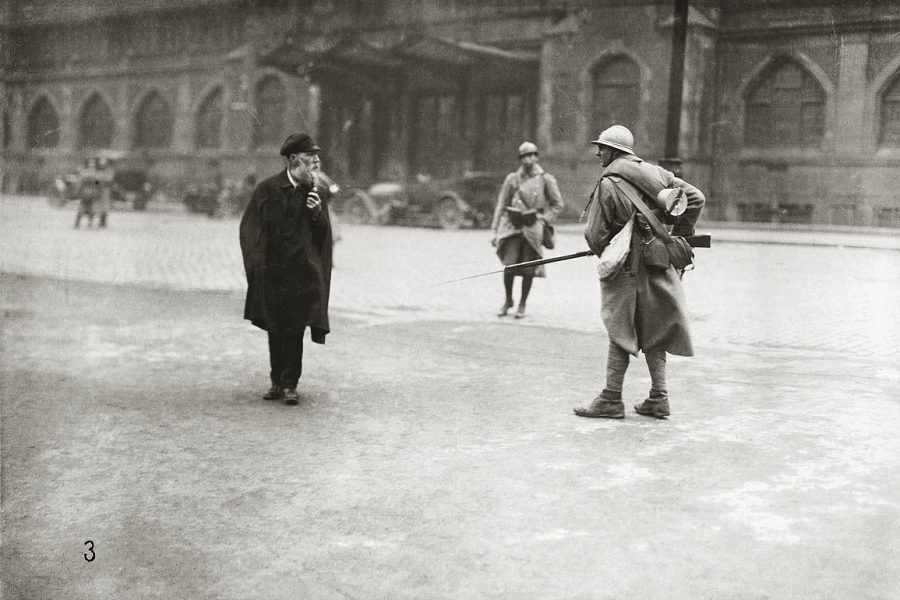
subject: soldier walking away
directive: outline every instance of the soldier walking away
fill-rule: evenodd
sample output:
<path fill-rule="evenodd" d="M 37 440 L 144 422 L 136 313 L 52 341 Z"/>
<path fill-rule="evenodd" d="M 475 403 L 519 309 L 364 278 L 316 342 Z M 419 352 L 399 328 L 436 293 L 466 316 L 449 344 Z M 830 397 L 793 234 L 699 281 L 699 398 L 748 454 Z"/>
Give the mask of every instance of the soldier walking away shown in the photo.
<path fill-rule="evenodd" d="M 99 187 L 99 193 L 94 204 L 94 210 L 98 214 L 99 220 L 98 224 L 99 228 L 106 228 L 108 221 L 108 215 L 112 209 L 112 191 L 113 169 L 111 163 L 105 158 L 98 159 L 96 180 Z"/>
<path fill-rule="evenodd" d="M 552 231 L 550 224 L 564 206 L 556 179 L 538 165 L 538 147 L 530 142 L 523 142 L 518 149 L 520 167 L 505 178 L 499 194 L 492 224 L 494 235 L 492 243 L 503 265 L 509 265 L 543 258 L 542 249 Z M 544 264 L 533 267 L 526 267 L 504 272 L 505 300 L 497 315 L 503 318 L 514 305 L 513 292 L 514 277 L 522 277 L 520 301 L 514 317 L 518 319 L 525 317 L 526 303 L 535 277 L 546 277 Z"/>
<path fill-rule="evenodd" d="M 599 257 L 612 239 L 630 220 L 636 219 L 630 243 L 630 251 L 623 268 L 605 281 L 601 280 L 602 318 L 609 336 L 605 389 L 588 406 L 573 409 L 577 415 L 585 417 L 624 418 L 623 383 L 630 356 L 643 350 L 650 373 L 651 386 L 648 398 L 634 407 L 638 414 L 665 419 L 670 413 L 666 380 L 666 354 L 693 356 L 693 351 L 689 328 L 687 307 L 681 281 L 682 272 L 670 264 L 666 255 L 664 265 L 657 268 L 646 265 L 641 250 L 653 235 L 647 220 L 637 209 L 631 197 L 640 198 L 661 222 L 672 226 L 671 236 L 691 236 L 706 199 L 699 190 L 661 167 L 646 162 L 634 155 L 632 134 L 626 127 L 615 125 L 600 133 L 594 144 L 604 170 L 589 204 L 585 238 L 592 252 Z M 687 206 L 678 217 L 670 216 L 656 201 L 658 194 L 667 188 L 680 188 L 687 195 Z"/>
<path fill-rule="evenodd" d="M 95 202 L 99 201 L 102 191 L 97 168 L 97 160 L 94 158 L 88 158 L 79 172 L 79 190 L 78 194 L 79 200 L 78 207 L 74 224 L 74 228 L 78 229 L 83 217 L 87 217 L 89 229 L 93 227 L 94 211 L 94 206 Z"/>
<path fill-rule="evenodd" d="M 328 307 L 332 264 L 332 234 L 329 216 L 327 186 L 320 186 L 317 177 L 321 162 L 318 153 L 322 150 L 307 133 L 296 133 L 287 137 L 280 150 L 286 164 L 285 170 L 261 182 L 256 188 L 240 222 L 240 242 L 248 285 L 244 317 L 268 333 L 271 387 L 262 397 L 269 400 L 284 399 L 289 406 L 299 404 L 297 385 L 302 372 L 303 340 L 305 329 L 309 327 L 313 342 L 323 344 L 329 331 Z"/>

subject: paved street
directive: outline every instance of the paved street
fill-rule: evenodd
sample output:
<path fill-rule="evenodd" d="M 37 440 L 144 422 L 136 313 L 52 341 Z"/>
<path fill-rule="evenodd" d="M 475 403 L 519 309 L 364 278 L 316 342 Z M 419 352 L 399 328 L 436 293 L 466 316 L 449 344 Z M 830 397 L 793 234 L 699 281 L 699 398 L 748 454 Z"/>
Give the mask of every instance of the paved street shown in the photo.
<path fill-rule="evenodd" d="M 710 347 L 763 347 L 783 350 L 849 352 L 862 356 L 900 354 L 900 303 L 896 294 L 900 281 L 900 252 L 880 248 L 900 249 L 900 239 L 886 235 L 870 237 L 871 248 L 847 247 L 864 239 L 864 235 L 762 232 L 739 232 L 731 229 L 714 232 L 728 242 L 697 251 L 697 269 L 684 277 L 697 339 Z M 109 230 L 72 230 L 74 207 L 53 210 L 42 201 L 7 197 L 0 204 L 0 263 L 4 272 L 187 290 L 244 291 L 245 284 L 234 219 L 213 220 L 190 214 L 113 213 Z M 449 232 L 411 228 L 343 225 L 337 250 L 331 306 L 344 313 L 361 315 L 374 324 L 442 319 L 491 324 L 503 297 L 501 275 L 438 286 L 440 282 L 499 268 L 486 231 Z M 548 279 L 537 281 L 530 300 L 527 324 L 602 333 L 599 312 L 599 287 L 591 257 L 548 266 Z M 548 257 L 586 249 L 579 227 L 567 227 L 559 236 L 557 248 Z M 833 239 L 843 246 L 792 245 L 788 243 L 823 244 Z M 755 243 L 734 242 L 743 238 Z"/>
<path fill-rule="evenodd" d="M 0 202 L 2 343 L 0 412 L 3 598 L 307 598 L 828 599 L 900 597 L 900 368 L 898 360 L 900 253 L 891 249 L 804 245 L 826 241 L 785 234 L 778 244 L 755 243 L 775 233 L 712 232 L 731 241 L 698 253 L 698 269 L 685 277 L 698 353 L 693 359 L 670 359 L 673 418 L 660 422 L 630 414 L 622 423 L 577 419 L 570 408 L 591 399 L 601 385 L 605 346 L 592 258 L 548 266 L 548 279 L 537 282 L 523 323 L 492 316 L 503 297 L 498 275 L 438 287 L 434 283 L 497 267 L 486 232 L 344 226 L 336 253 L 333 333 L 325 347 L 310 344 L 299 408 L 258 399 L 265 384 L 265 335 L 240 320 L 244 282 L 236 242 L 237 222 L 177 214 L 114 213 L 108 231 L 72 230 L 73 211 L 6 197 Z M 649 384 L 640 359 L 629 369 L 625 395 L 637 401 Z M 583 240 L 576 232 L 560 234 L 557 254 L 583 249 Z M 87 563 L 85 540 L 93 540 L 97 559 Z"/>

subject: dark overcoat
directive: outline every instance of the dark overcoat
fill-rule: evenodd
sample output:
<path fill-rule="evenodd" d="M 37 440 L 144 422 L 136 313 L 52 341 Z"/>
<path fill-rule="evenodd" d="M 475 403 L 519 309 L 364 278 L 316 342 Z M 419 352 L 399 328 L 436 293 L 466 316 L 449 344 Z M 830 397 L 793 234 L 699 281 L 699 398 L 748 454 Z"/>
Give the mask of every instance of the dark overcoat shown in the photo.
<path fill-rule="evenodd" d="M 316 187 L 323 203 L 321 213 L 315 218 L 304 202 L 313 185 L 300 183 L 295 190 L 285 171 L 263 181 L 257 186 L 240 222 L 240 242 L 248 285 L 244 316 L 255 325 L 275 335 L 287 336 L 300 334 L 306 326 L 310 326 L 312 341 L 323 344 L 329 329 L 328 309 L 332 264 L 332 234 L 328 206 L 329 192 L 326 185 Z"/>
<path fill-rule="evenodd" d="M 624 267 L 611 281 L 601 281 L 602 315 L 610 340 L 631 354 L 661 348 L 672 355 L 693 356 L 687 307 L 679 272 L 671 264 L 666 271 L 648 270 L 641 260 L 641 228 L 635 225 L 631 243 L 631 250 Z M 632 155 L 625 155 L 612 162 L 604 172 L 589 207 L 585 238 L 591 250 L 599 257 L 615 234 L 619 232 L 629 220 L 637 218 L 635 206 L 621 190 L 628 185 L 631 193 L 636 193 L 663 223 L 664 218 L 648 192 L 649 188 L 680 187 L 686 191 L 689 209 L 674 223 L 673 234 L 691 236 L 705 200 L 699 190 L 661 167 L 647 163 Z"/>

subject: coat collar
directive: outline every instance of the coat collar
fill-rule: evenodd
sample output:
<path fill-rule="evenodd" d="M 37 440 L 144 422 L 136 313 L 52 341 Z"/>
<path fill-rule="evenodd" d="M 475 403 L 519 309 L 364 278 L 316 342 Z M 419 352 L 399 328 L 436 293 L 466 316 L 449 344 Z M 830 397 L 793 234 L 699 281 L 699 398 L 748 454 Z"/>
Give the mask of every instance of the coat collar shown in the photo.
<path fill-rule="evenodd" d="M 627 154 L 623 154 L 623 155 L 612 161 L 604 170 L 601 177 L 605 176 L 615 171 L 617 163 L 620 161 L 635 162 L 643 162 L 642 159 L 634 155 Z"/>
<path fill-rule="evenodd" d="M 539 164 L 535 164 L 530 174 L 526 174 L 524 166 L 520 166 L 517 170 L 517 174 L 520 180 L 523 179 L 532 177 L 539 176 L 544 172 L 543 168 Z"/>
<path fill-rule="evenodd" d="M 288 177 L 287 170 L 286 168 L 281 171 L 278 179 L 279 187 L 283 189 L 287 188 L 289 189 L 293 188 L 293 185 Z"/>

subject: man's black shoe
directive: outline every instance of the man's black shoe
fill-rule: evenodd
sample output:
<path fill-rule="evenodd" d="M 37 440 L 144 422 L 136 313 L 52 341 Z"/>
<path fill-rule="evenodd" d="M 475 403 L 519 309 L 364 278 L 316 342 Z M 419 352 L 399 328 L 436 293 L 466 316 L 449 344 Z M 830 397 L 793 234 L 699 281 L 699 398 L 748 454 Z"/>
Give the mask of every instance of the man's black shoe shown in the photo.
<path fill-rule="evenodd" d="M 282 392 L 281 387 L 273 384 L 267 392 L 263 394 L 262 398 L 266 400 L 277 400 L 282 398 Z"/>
<path fill-rule="evenodd" d="M 285 388 L 283 392 L 284 399 L 287 405 L 298 405 L 300 399 L 296 389 L 289 388 Z"/>
<path fill-rule="evenodd" d="M 655 399 L 648 398 L 641 403 L 634 406 L 635 412 L 641 415 L 654 417 L 660 419 L 664 419 L 670 415 L 670 408 L 667 398 Z"/>

